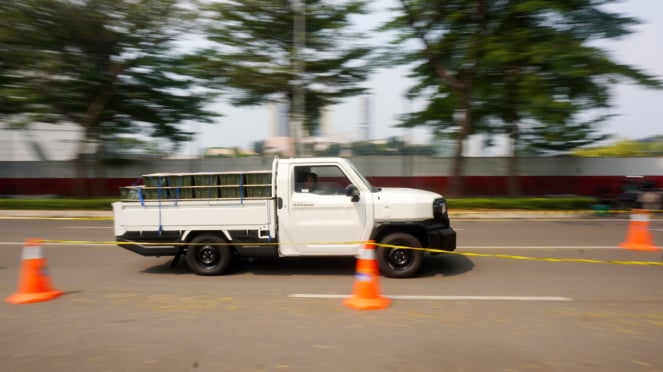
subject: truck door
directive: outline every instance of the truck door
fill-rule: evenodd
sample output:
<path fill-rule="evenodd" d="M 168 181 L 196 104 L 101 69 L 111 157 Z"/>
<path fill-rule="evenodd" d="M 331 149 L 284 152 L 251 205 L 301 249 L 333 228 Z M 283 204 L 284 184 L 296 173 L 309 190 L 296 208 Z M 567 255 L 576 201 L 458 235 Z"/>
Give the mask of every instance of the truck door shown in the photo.
<path fill-rule="evenodd" d="M 372 226 L 368 226 L 368 221 L 372 221 L 372 209 L 367 208 L 367 192 L 360 196 L 359 201 L 353 202 L 351 197 L 345 195 L 345 187 L 351 183 L 356 183 L 337 164 L 308 166 L 304 165 L 293 165 L 289 167 L 287 195 L 283 197 L 284 205 L 278 210 L 279 222 L 279 235 L 281 243 L 281 254 L 286 255 L 316 255 L 347 255 L 355 254 L 362 241 L 369 237 Z M 281 190 L 281 195 L 287 191 Z"/>

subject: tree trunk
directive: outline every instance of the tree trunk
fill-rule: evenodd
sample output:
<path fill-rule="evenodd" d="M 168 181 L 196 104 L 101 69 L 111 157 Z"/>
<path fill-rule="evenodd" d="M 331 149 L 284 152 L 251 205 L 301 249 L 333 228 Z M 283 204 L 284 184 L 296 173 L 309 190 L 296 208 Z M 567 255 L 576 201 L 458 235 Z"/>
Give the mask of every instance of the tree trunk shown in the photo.
<path fill-rule="evenodd" d="M 508 159 L 508 172 L 509 172 L 507 184 L 507 190 L 509 196 L 520 196 L 522 193 L 518 164 L 518 158 L 516 154 L 512 154 Z"/>
<path fill-rule="evenodd" d="M 77 155 L 73 160 L 74 164 L 73 196 L 80 197 L 87 197 L 87 178 L 85 160 L 84 158 L 85 154 L 85 145 L 86 147 L 88 133 L 87 128 L 83 128 L 83 133 L 82 137 L 78 146 Z"/>
<path fill-rule="evenodd" d="M 509 196 L 519 196 L 522 194 L 522 190 L 520 182 L 520 174 L 518 162 L 518 153 L 517 149 L 519 133 L 518 132 L 518 128 L 516 123 L 508 123 L 509 133 L 509 137 L 511 141 L 511 154 L 508 160 L 507 166 L 508 170 L 507 191 Z"/>
<path fill-rule="evenodd" d="M 456 138 L 456 149 L 452 168 L 452 178 L 448 195 L 452 197 L 457 197 L 464 194 L 463 185 L 464 158 L 463 154 L 464 148 L 463 144 L 469 133 L 470 129 L 470 116 L 469 101 L 466 95 L 462 95 L 464 100 L 463 105 L 463 114 L 459 124 L 460 128 L 461 128 Z"/>
<path fill-rule="evenodd" d="M 452 176 L 450 184 L 450 189 L 446 196 L 452 197 L 456 197 L 461 196 L 461 191 L 463 188 L 463 184 L 462 173 L 464 166 L 464 157 L 462 156 L 463 148 L 463 140 L 460 135 L 457 137 L 456 144 L 457 144 L 452 167 Z"/>
<path fill-rule="evenodd" d="M 92 139 L 98 140 L 98 124 L 101 120 L 101 116 L 108 103 L 114 95 L 114 81 L 116 77 L 122 70 L 121 66 L 112 64 L 110 67 L 111 73 L 111 77 L 98 94 L 88 106 L 85 114 L 79 124 L 83 130 L 83 134 L 75 162 L 75 176 L 76 178 L 74 188 L 75 195 L 81 197 L 88 197 L 87 186 L 86 161 L 85 156 L 88 152 L 87 147 Z"/>

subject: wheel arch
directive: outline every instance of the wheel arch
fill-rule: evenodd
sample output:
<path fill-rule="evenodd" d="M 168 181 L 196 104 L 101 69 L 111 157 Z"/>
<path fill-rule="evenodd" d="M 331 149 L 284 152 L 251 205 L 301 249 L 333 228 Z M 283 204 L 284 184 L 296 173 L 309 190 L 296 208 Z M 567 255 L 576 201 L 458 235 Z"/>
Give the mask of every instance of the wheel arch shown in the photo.
<path fill-rule="evenodd" d="M 383 238 L 392 233 L 400 232 L 403 233 L 407 233 L 413 236 L 418 239 L 422 246 L 425 247 L 428 245 L 428 240 L 425 228 L 416 224 L 408 223 L 391 223 L 387 224 L 383 224 L 378 226 L 371 235 L 371 239 L 379 243 Z"/>
<path fill-rule="evenodd" d="M 215 235 L 229 243 L 232 243 L 232 240 L 227 232 L 223 230 L 197 230 L 193 231 L 186 231 L 182 236 L 182 243 L 190 243 L 199 236 L 204 235 Z M 232 249 L 236 248 L 231 244 Z"/>

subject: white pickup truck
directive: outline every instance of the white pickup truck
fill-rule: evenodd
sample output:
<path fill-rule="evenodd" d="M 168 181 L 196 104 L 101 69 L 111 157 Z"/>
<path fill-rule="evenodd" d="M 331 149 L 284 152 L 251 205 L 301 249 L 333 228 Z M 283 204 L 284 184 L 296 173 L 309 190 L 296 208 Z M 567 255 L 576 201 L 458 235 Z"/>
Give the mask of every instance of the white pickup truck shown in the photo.
<path fill-rule="evenodd" d="M 226 273 L 238 257 L 355 256 L 364 241 L 373 240 L 386 246 L 377 245 L 376 258 L 381 274 L 390 277 L 409 277 L 417 275 L 422 267 L 424 251 L 402 247 L 424 247 L 452 252 L 456 247 L 456 232 L 451 228 L 445 199 L 439 194 L 418 189 L 374 187 L 346 158 L 275 158 L 271 170 L 261 171 L 205 173 L 164 173 L 143 175 L 143 185 L 122 188 L 122 200 L 113 204 L 115 236 L 120 246 L 143 256 L 174 256 L 173 265 L 184 254 L 191 271 L 201 275 L 216 275 Z"/>

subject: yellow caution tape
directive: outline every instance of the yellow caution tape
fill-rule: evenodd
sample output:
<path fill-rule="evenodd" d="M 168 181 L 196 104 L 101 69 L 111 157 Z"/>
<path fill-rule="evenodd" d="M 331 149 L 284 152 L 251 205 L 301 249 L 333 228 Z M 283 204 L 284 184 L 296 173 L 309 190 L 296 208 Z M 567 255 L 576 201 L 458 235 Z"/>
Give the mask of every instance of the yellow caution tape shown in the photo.
<path fill-rule="evenodd" d="M 419 248 L 395 245 L 374 243 L 376 247 L 380 247 L 394 249 L 407 249 L 435 253 L 452 254 L 471 257 L 486 257 L 517 260 L 536 261 L 563 263 L 594 263 L 624 265 L 653 266 L 663 266 L 663 262 L 649 261 L 598 260 L 594 259 L 559 258 L 541 257 L 534 257 L 518 255 L 494 254 L 451 251 L 429 248 Z M 43 244 L 55 244 L 59 245 L 63 244 L 78 245 L 108 245 L 131 244 L 133 242 L 107 241 L 88 241 L 66 240 L 42 240 Z M 134 244 L 139 244 L 145 246 L 164 246 L 162 245 L 177 246 L 205 245 L 228 246 L 232 246 L 236 243 L 198 243 L 196 244 L 183 242 L 177 243 L 138 242 Z M 333 245 L 364 244 L 368 242 L 356 241 L 358 242 L 339 242 L 297 243 L 297 245 L 314 244 L 320 244 Z M 278 245 L 281 243 L 251 243 L 252 246 L 269 245 Z"/>
<path fill-rule="evenodd" d="M 474 253 L 468 252 L 446 251 L 437 249 L 425 248 L 417 248 L 393 245 L 380 244 L 376 243 L 376 246 L 395 249 L 408 249 L 419 250 L 434 253 L 438 253 L 453 254 L 472 257 L 487 257 L 508 259 L 536 261 L 555 262 L 589 263 L 599 263 L 610 264 L 631 265 L 656 266 L 663 266 L 663 262 L 645 261 L 631 261 L 609 260 L 580 259 L 566 258 L 547 258 L 533 257 L 518 255 L 492 254 Z"/>
<path fill-rule="evenodd" d="M 87 220 L 88 221 L 108 221 L 113 220 L 113 217 L 63 217 L 31 216 L 0 216 L 0 220 L 64 220 L 83 221 Z"/>

